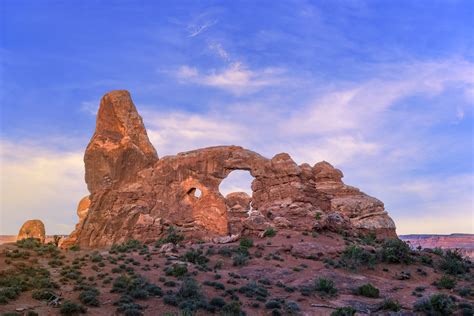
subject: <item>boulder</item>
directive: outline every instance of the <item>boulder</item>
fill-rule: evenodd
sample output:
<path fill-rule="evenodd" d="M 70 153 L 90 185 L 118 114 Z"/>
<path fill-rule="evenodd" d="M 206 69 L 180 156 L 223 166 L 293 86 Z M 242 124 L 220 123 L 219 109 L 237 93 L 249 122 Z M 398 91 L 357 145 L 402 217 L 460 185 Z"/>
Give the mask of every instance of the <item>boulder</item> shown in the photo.
<path fill-rule="evenodd" d="M 46 236 L 45 231 L 45 227 L 42 221 L 37 219 L 33 219 L 35 220 L 29 220 L 24 223 L 21 228 L 16 239 L 19 240 L 30 238 L 34 238 L 37 239 L 42 243 L 46 242 L 45 241 Z"/>

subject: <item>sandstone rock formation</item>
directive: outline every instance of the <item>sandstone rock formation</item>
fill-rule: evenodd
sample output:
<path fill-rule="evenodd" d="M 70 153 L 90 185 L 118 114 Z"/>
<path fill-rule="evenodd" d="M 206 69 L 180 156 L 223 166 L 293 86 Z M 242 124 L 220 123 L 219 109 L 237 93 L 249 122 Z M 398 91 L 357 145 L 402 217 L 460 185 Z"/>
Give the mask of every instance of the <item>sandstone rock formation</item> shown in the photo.
<path fill-rule="evenodd" d="M 342 182 L 343 173 L 326 162 L 321 162 L 312 167 L 307 164 L 297 165 L 287 153 L 280 153 L 269 159 L 249 150 L 236 146 L 219 146 L 195 150 L 159 159 L 147 136 L 143 123 L 127 91 L 113 91 L 104 96 L 100 105 L 95 133 L 88 146 L 85 154 L 86 180 L 90 194 L 90 208 L 65 244 L 78 243 L 82 247 L 99 247 L 121 242 L 132 238 L 147 242 L 155 240 L 160 237 L 168 226 L 175 226 L 187 235 L 207 239 L 245 234 L 257 234 L 269 227 L 283 228 L 288 227 L 298 230 L 328 229 L 338 231 L 342 229 L 354 234 L 372 232 L 382 236 L 396 237 L 394 223 L 384 210 L 383 203 Z M 232 193 L 225 197 L 219 192 L 219 185 L 233 170 L 248 170 L 253 177 L 251 197 L 243 193 Z"/>
<path fill-rule="evenodd" d="M 67 239 L 61 240 L 63 241 L 59 244 L 63 248 L 68 248 L 74 245 L 77 241 L 79 232 L 80 232 L 88 213 L 90 206 L 91 202 L 89 196 L 85 196 L 87 197 L 82 198 L 78 204 L 77 209 L 77 214 L 79 218 L 79 222 L 76 226 L 75 231 L 70 234 Z"/>
<path fill-rule="evenodd" d="M 17 237 L 17 240 L 20 240 L 28 238 L 34 238 L 40 240 L 41 243 L 44 243 L 46 238 L 45 231 L 45 227 L 42 221 L 37 219 L 33 220 L 29 220 L 24 223 L 21 228 Z"/>

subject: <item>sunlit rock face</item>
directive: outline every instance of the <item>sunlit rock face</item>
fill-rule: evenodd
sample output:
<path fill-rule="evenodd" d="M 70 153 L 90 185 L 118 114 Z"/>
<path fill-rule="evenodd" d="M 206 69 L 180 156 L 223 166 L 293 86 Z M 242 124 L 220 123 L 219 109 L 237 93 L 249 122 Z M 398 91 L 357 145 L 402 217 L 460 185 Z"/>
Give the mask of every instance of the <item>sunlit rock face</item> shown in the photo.
<path fill-rule="evenodd" d="M 99 247 L 121 242 L 133 238 L 148 243 L 160 237 L 168 226 L 175 226 L 189 237 L 209 239 L 223 236 L 259 233 L 268 227 L 289 228 L 297 230 L 327 229 L 336 230 L 344 229 L 350 234 L 373 232 L 380 235 L 395 237 L 395 225 L 384 209 L 383 203 L 342 182 L 343 173 L 326 162 L 317 163 L 313 168 L 307 164 L 297 165 L 287 153 L 280 153 L 269 159 L 239 146 L 221 146 L 199 149 L 159 159 L 147 136 L 146 129 L 127 91 L 114 91 L 105 95 L 101 102 L 97 118 L 96 130 L 86 150 L 85 156 L 86 180 L 90 194 L 90 207 L 65 244 L 77 243 L 83 247 Z M 248 170 L 253 177 L 251 197 L 242 192 L 229 194 L 225 198 L 219 191 L 219 184 L 234 170 Z"/>
<path fill-rule="evenodd" d="M 33 238 L 37 239 L 42 243 L 46 242 L 45 241 L 46 236 L 45 233 L 45 227 L 42 221 L 40 220 L 34 219 L 36 220 L 29 220 L 24 223 L 21 228 L 17 237 L 17 240 L 20 240 L 28 238 Z"/>

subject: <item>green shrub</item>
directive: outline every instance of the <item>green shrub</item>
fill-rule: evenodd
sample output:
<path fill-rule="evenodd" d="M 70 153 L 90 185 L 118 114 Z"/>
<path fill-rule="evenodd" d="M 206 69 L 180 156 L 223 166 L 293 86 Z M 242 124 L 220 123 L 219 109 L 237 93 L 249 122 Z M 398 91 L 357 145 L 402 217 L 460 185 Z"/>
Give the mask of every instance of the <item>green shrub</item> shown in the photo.
<path fill-rule="evenodd" d="M 399 302 L 395 300 L 391 299 L 386 299 L 382 304 L 381 309 L 384 310 L 390 311 L 394 311 L 396 312 L 401 310 L 401 306 Z"/>
<path fill-rule="evenodd" d="M 32 294 L 32 298 L 36 299 L 37 300 L 44 300 L 48 301 L 53 298 L 57 296 L 56 294 L 49 290 L 46 290 L 42 289 L 40 290 L 35 290 Z"/>
<path fill-rule="evenodd" d="M 399 239 L 388 239 L 383 242 L 382 247 L 380 253 L 382 261 L 390 263 L 401 263 L 408 264 L 413 261 L 411 254 L 411 250 L 408 244 L 403 241 Z"/>
<path fill-rule="evenodd" d="M 16 241 L 16 244 L 19 248 L 32 249 L 38 248 L 42 245 L 39 239 L 33 238 L 29 237 L 31 238 L 27 238 Z"/>
<path fill-rule="evenodd" d="M 451 315 L 455 308 L 455 304 L 452 299 L 448 296 L 444 294 L 435 294 L 427 298 L 423 299 L 415 303 L 414 307 L 414 311 L 423 312 L 428 315 Z"/>
<path fill-rule="evenodd" d="M 353 245 L 351 245 L 346 247 L 342 254 L 340 261 L 341 265 L 351 270 L 356 270 L 360 267 L 364 266 L 369 267 L 373 267 L 376 262 L 376 256 L 368 251 L 360 247 Z"/>
<path fill-rule="evenodd" d="M 60 313 L 63 315 L 76 315 L 82 313 L 86 313 L 86 308 L 81 305 L 80 305 L 68 300 L 67 300 L 63 302 L 60 308 Z"/>
<path fill-rule="evenodd" d="M 218 308 L 221 308 L 226 305 L 226 303 L 224 299 L 220 297 L 215 297 L 211 299 L 209 303 L 211 303 L 209 304 Z"/>
<path fill-rule="evenodd" d="M 183 257 L 183 260 L 194 264 L 205 265 L 209 260 L 203 253 L 203 251 L 199 249 L 195 250 L 196 249 L 191 249 L 185 253 Z"/>
<path fill-rule="evenodd" d="M 332 311 L 331 316 L 351 316 L 355 315 L 356 311 L 355 309 L 349 306 L 350 307 L 343 307 L 337 308 L 333 313 Z"/>
<path fill-rule="evenodd" d="M 241 287 L 240 287 L 238 291 L 246 296 L 246 297 L 255 299 L 261 301 L 265 301 L 269 294 L 266 288 L 260 286 L 256 283 L 252 281 L 252 282 L 249 283 Z"/>
<path fill-rule="evenodd" d="M 80 246 L 76 244 L 76 245 L 71 246 L 69 249 L 69 250 L 74 251 L 79 251 L 80 250 Z"/>
<path fill-rule="evenodd" d="M 89 306 L 96 306 L 94 307 L 100 306 L 100 303 L 97 297 L 100 295 L 99 291 L 95 288 L 91 287 L 81 292 L 79 296 L 79 299 L 84 305 Z"/>
<path fill-rule="evenodd" d="M 110 253 L 127 253 L 133 251 L 138 251 L 142 249 L 146 246 L 141 243 L 140 241 L 133 239 L 132 239 L 120 244 L 114 244 L 111 248 L 111 249 Z"/>
<path fill-rule="evenodd" d="M 373 298 L 378 298 L 379 296 L 379 289 L 378 289 L 371 284 L 369 283 L 368 283 L 361 286 L 356 289 L 355 294 L 358 295 Z"/>
<path fill-rule="evenodd" d="M 442 276 L 441 278 L 436 281 L 435 281 L 434 285 L 439 288 L 449 289 L 453 289 L 456 285 L 456 280 L 447 276 Z"/>
<path fill-rule="evenodd" d="M 320 278 L 314 282 L 314 290 L 320 294 L 322 296 L 332 296 L 336 295 L 338 291 L 336 287 L 334 285 L 334 281 L 323 278 Z"/>
<path fill-rule="evenodd" d="M 249 260 L 249 258 L 246 254 L 242 253 L 238 253 L 234 255 L 232 259 L 233 259 L 233 265 L 236 266 L 243 266 L 247 264 Z"/>
<path fill-rule="evenodd" d="M 457 275 L 464 274 L 470 271 L 470 262 L 463 257 L 461 253 L 456 250 L 447 250 L 442 257 L 441 262 L 440 260 L 439 268 L 446 273 L 452 275 Z"/>
<path fill-rule="evenodd" d="M 240 247 L 243 248 L 247 249 L 253 247 L 254 244 L 252 239 L 243 237 L 240 241 Z"/>
<path fill-rule="evenodd" d="M 155 243 L 155 247 L 159 247 L 164 244 L 169 243 L 177 244 L 184 240 L 184 236 L 180 234 L 176 228 L 172 226 L 170 226 L 167 231 L 166 236 L 166 237 L 160 239 Z"/>
<path fill-rule="evenodd" d="M 271 228 L 267 228 L 264 232 L 263 237 L 274 237 L 276 234 L 277 233 L 275 229 Z"/>
<path fill-rule="evenodd" d="M 165 269 L 165 272 L 167 276 L 181 277 L 187 274 L 188 272 L 188 270 L 186 266 L 181 264 L 174 264 L 174 265 Z"/>

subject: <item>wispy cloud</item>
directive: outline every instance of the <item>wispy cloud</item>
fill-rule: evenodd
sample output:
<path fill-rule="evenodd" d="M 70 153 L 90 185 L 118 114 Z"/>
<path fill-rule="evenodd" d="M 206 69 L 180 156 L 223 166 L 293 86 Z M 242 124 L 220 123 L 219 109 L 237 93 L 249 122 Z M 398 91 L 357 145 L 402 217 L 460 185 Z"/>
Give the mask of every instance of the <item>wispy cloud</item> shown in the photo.
<path fill-rule="evenodd" d="M 213 20 L 211 21 L 206 21 L 201 24 L 192 24 L 187 27 L 188 32 L 189 32 L 188 36 L 191 37 L 195 37 L 206 31 L 208 29 L 214 25 L 218 22 L 217 20 Z"/>
<path fill-rule="evenodd" d="M 203 73 L 196 68 L 184 65 L 179 68 L 176 73 L 176 77 L 182 82 L 208 86 L 224 90 L 236 95 L 241 95 L 254 93 L 265 87 L 276 85 L 281 83 L 285 80 L 283 76 L 285 69 L 277 68 L 267 68 L 256 70 L 251 69 L 239 62 L 235 62 L 224 68 L 219 70 L 213 69 L 211 71 Z"/>

